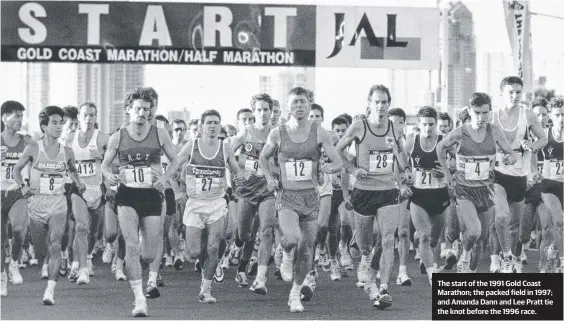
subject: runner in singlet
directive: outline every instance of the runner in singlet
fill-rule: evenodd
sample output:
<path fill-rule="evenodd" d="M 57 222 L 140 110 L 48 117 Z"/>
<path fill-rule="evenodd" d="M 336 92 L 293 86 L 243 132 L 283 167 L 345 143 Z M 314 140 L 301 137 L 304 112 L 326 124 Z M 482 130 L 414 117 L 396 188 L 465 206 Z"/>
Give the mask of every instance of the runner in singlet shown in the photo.
<path fill-rule="evenodd" d="M 518 241 L 519 233 L 519 222 L 524 211 L 524 200 L 527 184 L 526 169 L 523 165 L 529 159 L 531 154 L 535 154 L 547 143 L 547 138 L 534 113 L 520 105 L 523 87 L 523 81 L 517 77 L 507 77 L 502 80 L 500 85 L 503 101 L 502 107 L 494 111 L 492 117 L 492 123 L 500 127 L 512 149 L 521 155 L 516 164 L 510 165 L 503 164 L 502 153 L 498 153 L 496 166 L 494 187 L 495 193 L 495 224 L 492 228 L 497 234 L 503 257 L 502 273 L 512 273 L 516 264 L 519 272 L 522 268 L 522 263 L 520 258 L 521 248 Z M 529 129 L 538 140 L 531 144 L 528 134 Z M 496 246 L 493 246 L 493 253 L 497 254 Z"/>
<path fill-rule="evenodd" d="M 43 298 L 43 305 L 53 305 L 55 285 L 58 279 L 61 262 L 61 244 L 65 231 L 67 216 L 67 203 L 65 199 L 64 178 L 66 173 L 77 186 L 78 191 L 82 193 L 86 189 L 77 174 L 73 150 L 60 144 L 58 140 L 62 131 L 64 112 L 60 107 L 50 106 L 43 109 L 39 115 L 39 123 L 44 136 L 40 141 L 29 145 L 25 148 L 23 154 L 14 167 L 14 179 L 24 197 L 32 195 L 28 200 L 28 211 L 30 219 L 30 228 L 32 240 L 37 250 L 48 262 L 48 268 L 49 278 Z M 27 163 L 31 163 L 29 188 L 22 177 L 22 171 L 27 171 Z"/>
<path fill-rule="evenodd" d="M 446 181 L 450 189 L 450 193 L 456 197 L 458 216 L 464 227 L 462 243 L 463 243 L 463 251 L 458 262 L 458 273 L 465 273 L 476 272 L 476 267 L 471 265 L 471 256 L 475 257 L 472 262 L 478 262 L 482 251 L 484 238 L 492 216 L 492 208 L 494 204 L 494 166 L 496 150 L 496 145 L 505 153 L 509 155 L 502 160 L 508 164 L 517 162 L 517 154 L 513 152 L 501 131 L 500 127 L 488 123 L 491 110 L 491 98 L 485 93 L 474 93 L 469 100 L 470 123 L 454 130 L 441 141 L 436 148 L 439 162 L 445 173 Z M 447 161 L 446 150 L 458 144 L 456 156 L 457 169 L 455 173 L 451 174 Z"/>
<path fill-rule="evenodd" d="M 267 295 L 266 280 L 266 273 L 273 242 L 273 234 L 276 223 L 274 191 L 268 189 L 266 180 L 259 162 L 259 156 L 272 128 L 270 121 L 273 104 L 272 99 L 266 94 L 260 94 L 252 97 L 251 108 L 257 122 L 253 125 L 244 128 L 232 141 L 233 150 L 242 149 L 238 161 L 239 166 L 246 180 L 237 188 L 237 193 L 240 197 L 238 211 L 238 236 L 242 242 L 248 242 L 255 239 L 252 230 L 254 220 L 258 219 L 260 223 L 257 235 L 261 239 L 258 251 L 258 262 L 257 277 L 251 286 L 250 290 L 259 294 Z M 236 281 L 241 285 L 242 278 L 246 282 L 245 270 L 248 258 L 244 254 L 238 266 Z"/>
<path fill-rule="evenodd" d="M 407 193 L 402 177 L 411 182 L 411 174 L 407 168 L 407 156 L 399 139 L 401 134 L 394 126 L 388 117 L 388 110 L 391 98 L 388 88 L 382 85 L 371 86 L 368 96 L 368 107 L 370 114 L 367 119 L 354 123 L 348 130 L 337 146 L 346 168 L 356 177 L 355 185 L 351 197 L 351 204 L 355 212 L 356 230 L 356 237 L 362 256 L 357 272 L 359 282 L 366 283 L 364 287 L 371 300 L 374 300 L 374 307 L 384 309 L 392 305 L 392 299 L 388 292 L 388 286 L 394 259 L 394 234 L 399 224 L 400 219 L 398 201 L 401 194 Z M 378 290 L 376 284 L 377 271 L 372 271 L 371 264 L 371 254 L 374 242 L 374 225 L 375 219 L 379 230 L 377 242 L 381 242 L 382 248 L 381 284 Z M 356 152 L 357 156 L 356 167 L 349 163 L 344 153 L 346 148 L 354 141 L 356 142 Z"/>
<path fill-rule="evenodd" d="M 8 220 L 12 229 L 11 259 L 8 268 L 8 274 L 6 276 L 5 264 L 2 264 L 2 296 L 7 296 L 7 276 L 12 284 L 21 284 L 23 279 L 19 271 L 19 261 L 21 256 L 23 244 L 28 228 L 27 202 L 21 192 L 20 187 L 15 181 L 14 170 L 14 166 L 22 156 L 25 147 L 33 142 L 32 137 L 18 134 L 22 127 L 23 113 L 25 109 L 23 105 L 16 101 L 5 101 L 1 107 L 1 116 L 4 127 L 1 136 L 2 155 L 1 174 L 1 213 L 2 219 L 1 224 L 2 245 L 6 244 L 8 239 Z M 27 166 L 22 172 L 23 180 L 29 185 L 29 169 Z M 2 251 L 1 262 L 5 263 L 5 251 Z"/>
<path fill-rule="evenodd" d="M 76 167 L 80 178 L 86 186 L 84 193 L 78 195 L 76 185 L 71 185 L 70 191 L 78 197 L 71 197 L 74 223 L 74 238 L 76 253 L 73 253 L 73 263 L 71 269 L 71 275 L 77 274 L 76 284 L 89 284 L 92 271 L 92 251 L 97 238 L 99 222 L 102 218 L 104 208 L 102 201 L 103 192 L 101 187 L 102 181 L 101 162 L 109 137 L 108 135 L 94 128 L 97 118 L 97 106 L 91 102 L 85 102 L 79 108 L 79 130 L 67 136 L 65 145 L 71 147 L 75 153 Z"/>
<path fill-rule="evenodd" d="M 407 209 L 410 211 L 413 224 L 419 235 L 419 252 L 421 256 L 421 261 L 426 268 L 426 273 L 432 285 L 432 274 L 437 272 L 438 252 L 437 245 L 444 226 L 444 212 L 449 207 L 450 199 L 444 178 L 444 172 L 439 166 L 437 155 L 436 146 L 442 139 L 444 135 L 438 135 L 436 130 L 437 116 L 436 110 L 431 107 L 422 107 L 417 114 L 418 120 L 418 126 L 421 130 L 421 134 L 408 138 L 405 147 L 409 152 L 414 175 L 414 181 L 411 189 L 413 194 L 410 199 Z"/>
<path fill-rule="evenodd" d="M 175 152 L 170 139 L 169 133 L 164 129 L 151 125 L 149 119 L 153 98 L 145 89 L 137 88 L 125 98 L 125 108 L 130 117 L 130 121 L 128 125 L 112 135 L 108 143 L 108 147 L 102 166 L 104 176 L 110 184 L 120 183 L 115 198 L 118 209 L 118 215 L 119 225 L 126 243 L 126 263 L 128 275 L 135 299 L 135 307 L 132 312 L 132 316 L 147 316 L 147 305 L 142 286 L 142 269 L 141 262 L 145 266 L 162 257 L 157 256 L 158 249 L 163 242 L 163 218 L 166 212 L 164 205 L 164 186 L 156 187 L 152 185 L 162 174 L 161 156 L 162 150 L 169 159 L 175 158 Z M 119 154 L 120 168 L 120 174 L 113 174 L 111 167 L 112 161 Z M 139 233 L 143 237 L 141 242 Z"/>
<path fill-rule="evenodd" d="M 279 125 L 281 115 L 281 111 L 280 104 L 278 100 L 273 99 L 273 105 L 272 112 L 270 120 L 270 124 L 271 126 L 276 127 Z"/>
<path fill-rule="evenodd" d="M 309 121 L 310 104 L 307 90 L 300 87 L 294 87 L 288 94 L 289 110 L 290 118 L 286 124 L 272 130 L 260 156 L 260 165 L 268 183 L 268 189 L 273 191 L 277 188 L 270 164 L 271 158 L 275 157 L 275 152 L 278 147 L 278 159 L 281 171 L 280 176 L 281 189 L 277 201 L 278 219 L 282 234 L 281 243 L 284 250 L 281 268 L 281 277 L 288 282 L 294 280 L 288 303 L 291 312 L 303 312 L 303 306 L 300 299 L 302 291 L 302 285 L 311 267 L 317 228 L 317 223 L 319 208 L 319 195 L 317 191 L 319 170 L 324 173 L 332 174 L 341 170 L 341 162 L 326 131 L 316 124 Z M 331 164 L 327 163 L 320 167 L 321 154 L 320 147 L 327 153 Z M 310 298 L 312 293 L 302 293 Z M 294 264 L 294 255 L 298 256 Z"/>
<path fill-rule="evenodd" d="M 216 110 L 207 110 L 202 115 L 202 137 L 187 142 L 178 155 L 174 158 L 166 172 L 154 185 L 158 187 L 164 186 L 180 167 L 186 163 L 186 178 L 187 192 L 189 196 L 183 218 L 183 222 L 186 227 L 187 246 L 188 254 L 194 259 L 198 257 L 202 248 L 202 231 L 207 229 L 207 241 L 204 245 L 205 253 L 205 261 L 201 262 L 203 266 L 202 281 L 199 296 L 200 303 L 215 303 L 216 299 L 211 294 L 211 283 L 217 266 L 219 262 L 218 252 L 220 242 L 224 239 L 225 229 L 225 221 L 228 209 L 225 197 L 226 180 L 225 173 L 227 167 L 234 173 L 237 183 L 241 183 L 242 177 L 237 164 L 234 158 L 232 149 L 229 144 L 218 139 L 221 126 L 221 116 Z"/>
<path fill-rule="evenodd" d="M 545 163 L 543 167 L 542 194 L 542 199 L 551 218 L 552 218 L 554 226 L 554 242 L 551 246 L 551 250 L 555 255 L 556 250 L 558 251 L 560 260 L 560 273 L 564 270 L 563 228 L 563 182 L 564 162 L 563 157 L 564 103 L 564 97 L 558 97 L 551 100 L 550 107 L 550 115 L 553 125 L 548 132 L 548 143 L 544 148 Z"/>

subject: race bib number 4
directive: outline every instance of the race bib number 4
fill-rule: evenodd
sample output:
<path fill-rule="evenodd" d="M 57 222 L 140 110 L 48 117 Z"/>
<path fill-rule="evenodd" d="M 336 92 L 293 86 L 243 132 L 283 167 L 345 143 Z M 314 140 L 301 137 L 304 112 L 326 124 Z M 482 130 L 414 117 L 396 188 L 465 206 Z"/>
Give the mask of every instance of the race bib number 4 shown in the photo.
<path fill-rule="evenodd" d="M 254 173 L 258 175 L 263 175 L 262 171 L 259 165 L 259 161 L 256 159 L 247 158 L 245 162 L 245 171 Z"/>
<path fill-rule="evenodd" d="M 49 195 L 62 194 L 64 191 L 64 176 L 61 174 L 41 174 L 40 179 L 40 183 L 39 194 L 45 194 Z"/>
<path fill-rule="evenodd" d="M 296 160 L 294 161 L 289 161 L 285 163 L 286 174 L 289 181 L 306 181 L 312 179 L 312 160 Z"/>
<path fill-rule="evenodd" d="M 467 160 L 465 163 L 464 173 L 467 180 L 486 180 L 489 178 L 490 166 L 490 161 L 473 161 Z"/>
<path fill-rule="evenodd" d="M 563 173 L 564 161 L 562 160 L 551 160 L 550 163 L 550 178 L 553 179 L 562 179 L 563 177 Z"/>
<path fill-rule="evenodd" d="M 432 176 L 432 171 L 418 168 L 415 171 L 415 180 L 414 187 L 421 189 L 435 189 L 443 187 L 442 183 L 443 179 Z"/>
<path fill-rule="evenodd" d="M 123 169 L 125 172 L 125 181 L 126 179 L 125 186 L 133 188 L 151 188 L 153 183 L 152 180 L 152 171 L 150 166 L 128 166 Z"/>
<path fill-rule="evenodd" d="M 80 161 L 76 161 L 77 171 L 80 177 L 89 177 L 94 176 L 96 175 L 95 160 L 82 160 Z"/>
<path fill-rule="evenodd" d="M 391 174 L 393 171 L 393 164 L 394 156 L 392 152 L 370 151 L 369 160 L 369 172 L 375 174 Z"/>

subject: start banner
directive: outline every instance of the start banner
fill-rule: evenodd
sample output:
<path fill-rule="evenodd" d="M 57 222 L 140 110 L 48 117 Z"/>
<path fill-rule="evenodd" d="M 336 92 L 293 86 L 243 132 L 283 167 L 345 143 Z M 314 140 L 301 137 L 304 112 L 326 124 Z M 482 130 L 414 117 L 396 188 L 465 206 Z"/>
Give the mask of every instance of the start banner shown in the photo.
<path fill-rule="evenodd" d="M 127 2 L 9 1 L 1 1 L 1 60 L 25 62 L 178 64 L 260 66 L 346 67 L 370 68 L 439 69 L 439 11 L 435 8 L 406 8 L 296 5 L 178 3 L 154 2 Z"/>

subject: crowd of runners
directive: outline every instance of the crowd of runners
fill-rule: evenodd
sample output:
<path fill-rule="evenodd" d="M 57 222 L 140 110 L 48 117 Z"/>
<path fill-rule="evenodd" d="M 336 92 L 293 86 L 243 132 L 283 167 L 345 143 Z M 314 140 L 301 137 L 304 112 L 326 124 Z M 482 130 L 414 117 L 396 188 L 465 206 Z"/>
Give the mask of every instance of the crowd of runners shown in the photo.
<path fill-rule="evenodd" d="M 80 287 L 96 281 L 95 275 L 107 266 L 93 266 L 93 256 L 99 253 L 118 281 L 129 281 L 134 297 L 133 316 L 148 316 L 147 299 L 157 299 L 164 281 L 160 272 L 165 266 L 201 272 L 200 303 L 215 303 L 222 287 L 211 285 L 225 282 L 224 270 L 236 265 L 235 283 L 258 294 L 267 295 L 267 270 L 270 266 L 272 277 L 291 283 L 288 305 L 291 312 L 303 312 L 303 302 L 313 298 L 319 276 L 337 281 L 354 276 L 374 307 L 384 309 L 393 305 L 389 287 L 396 250 L 399 256 L 398 286 L 411 286 L 407 264 L 419 264 L 430 284 L 434 273 L 455 269 L 460 273 L 476 273 L 482 253 L 490 253 L 490 272 L 520 273 L 527 261 L 526 250 L 533 247 L 540 251 L 539 273 L 561 272 L 564 265 L 563 236 L 563 161 L 564 97 L 557 97 L 549 101 L 539 96 L 524 104 L 522 79 L 508 76 L 499 85 L 504 104 L 493 107 L 489 95 L 475 92 L 456 119 L 427 106 L 418 109 L 416 130 L 406 134 L 406 111 L 391 107 L 392 95 L 384 85 L 372 86 L 367 95 L 367 108 L 354 117 L 344 113 L 326 124 L 323 107 L 313 101 L 313 92 L 297 86 L 288 93 L 287 119 L 281 118 L 281 105 L 267 94 L 252 96 L 250 106 L 237 111 L 237 125 L 225 125 L 218 111 L 206 110 L 198 120 L 168 119 L 158 114 L 158 93 L 150 87 L 136 89 L 125 97 L 124 108 L 130 120 L 110 134 L 97 130 L 98 105 L 88 101 L 76 107 L 47 106 L 38 114 L 42 136 L 37 139 L 20 133 L 25 107 L 17 101 L 5 101 L 1 107 L 2 131 L 1 202 L 2 224 L 2 296 L 8 295 L 8 281 L 14 286 L 23 282 L 19 269 L 42 263 L 41 278 L 48 282 L 41 302 L 53 306 L 56 283 L 63 276 Z M 409 251 L 416 249 L 416 261 L 408 260 Z M 144 284 L 143 271 L 149 272 Z"/>

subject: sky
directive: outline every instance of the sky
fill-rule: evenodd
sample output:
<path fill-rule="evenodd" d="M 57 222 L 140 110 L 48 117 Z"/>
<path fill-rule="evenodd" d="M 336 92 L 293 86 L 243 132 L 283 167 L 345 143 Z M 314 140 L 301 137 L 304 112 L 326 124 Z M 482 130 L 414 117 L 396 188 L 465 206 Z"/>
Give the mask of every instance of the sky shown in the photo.
<path fill-rule="evenodd" d="M 236 111 L 247 106 L 250 96 L 258 92 L 258 75 L 275 73 L 275 67 L 189 66 L 147 65 L 145 83 L 156 88 L 160 96 L 159 112 L 167 116 L 168 110 L 181 110 L 186 106 L 195 116 L 207 109 L 214 108 L 224 115 L 224 119 L 228 122 L 234 123 Z M 371 85 L 379 83 L 387 84 L 386 69 L 326 68 L 316 68 L 316 101 L 325 107 L 327 122 L 345 109 L 352 113 L 361 112 L 364 105 L 367 91 Z M 509 44 L 501 0 L 467 0 L 462 2 L 473 12 L 478 67 L 485 52 L 510 52 Z M 553 38 L 555 30 L 564 30 L 564 21 L 544 17 L 532 16 L 533 49 L 533 62 L 535 74 L 546 74 L 550 65 L 545 62 L 555 59 L 564 59 L 564 44 L 559 34 L 557 39 Z M 76 104 L 76 67 L 71 64 L 52 64 L 51 103 L 63 105 Z M 21 84 L 14 80 L 17 76 L 17 63 L 0 63 L 0 97 L 2 101 L 9 99 L 17 99 Z M 371 6 L 393 6 L 436 7 L 436 0 L 349 0 L 346 5 Z M 531 0 L 531 12 L 564 15 L 564 1 L 550 0 Z M 294 0 L 290 1 L 256 0 L 229 0 L 233 3 L 260 3 L 332 5 L 343 4 L 338 0 Z M 229 1 L 221 0 L 206 0 L 205 3 L 224 3 Z M 559 88 L 561 93 L 564 88 Z"/>

